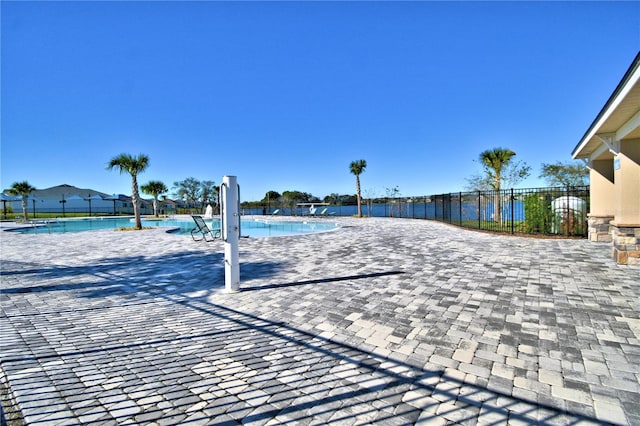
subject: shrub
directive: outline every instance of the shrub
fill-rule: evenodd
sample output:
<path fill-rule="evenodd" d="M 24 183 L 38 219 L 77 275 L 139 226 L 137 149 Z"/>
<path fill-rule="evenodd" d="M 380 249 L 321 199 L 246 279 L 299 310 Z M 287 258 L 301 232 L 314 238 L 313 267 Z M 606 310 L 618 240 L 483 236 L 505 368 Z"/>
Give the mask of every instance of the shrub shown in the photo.
<path fill-rule="evenodd" d="M 525 232 L 530 233 L 538 233 L 547 234 L 551 233 L 553 217 L 550 200 L 549 196 L 538 193 L 525 196 L 524 202 L 525 218 Z"/>

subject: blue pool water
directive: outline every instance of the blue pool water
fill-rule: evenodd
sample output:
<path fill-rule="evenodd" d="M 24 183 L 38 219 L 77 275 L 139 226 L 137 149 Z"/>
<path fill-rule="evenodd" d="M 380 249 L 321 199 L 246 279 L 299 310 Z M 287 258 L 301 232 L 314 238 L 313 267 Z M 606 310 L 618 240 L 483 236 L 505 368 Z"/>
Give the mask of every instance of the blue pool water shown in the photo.
<path fill-rule="evenodd" d="M 134 227 L 134 220 L 130 218 L 88 218 L 86 219 L 75 219 L 44 221 L 39 222 L 30 227 L 14 228 L 6 231 L 29 234 L 48 233 L 66 233 L 81 232 L 110 229 L 118 229 L 122 227 Z M 336 223 L 326 222 L 300 221 L 274 221 L 243 219 L 241 223 L 242 236 L 258 237 L 297 235 L 310 233 L 327 231 L 337 228 Z M 195 226 L 193 219 L 180 219 L 142 220 L 142 227 L 166 227 L 173 232 L 188 235 Z M 219 228 L 219 219 L 205 220 L 210 228 Z"/>

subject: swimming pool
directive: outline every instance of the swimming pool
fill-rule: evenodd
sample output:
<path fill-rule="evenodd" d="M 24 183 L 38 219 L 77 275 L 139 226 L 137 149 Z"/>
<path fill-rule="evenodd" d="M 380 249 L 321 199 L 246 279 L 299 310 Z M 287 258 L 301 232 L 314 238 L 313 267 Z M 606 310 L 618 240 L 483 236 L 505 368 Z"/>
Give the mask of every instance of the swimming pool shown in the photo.
<path fill-rule="evenodd" d="M 129 217 L 122 218 L 99 217 L 101 218 L 67 219 L 60 219 L 34 222 L 32 226 L 8 229 L 5 231 L 29 234 L 70 233 L 114 229 L 125 227 L 130 228 L 134 226 L 134 219 Z M 261 219 L 242 219 L 241 226 L 242 236 L 254 237 L 287 236 L 329 231 L 338 228 L 337 224 L 330 222 L 296 221 L 273 221 Z M 171 218 L 167 219 L 142 219 L 142 227 L 167 227 L 168 231 L 185 235 L 190 235 L 191 230 L 196 226 L 191 218 Z M 220 228 L 219 219 L 204 219 L 210 228 Z"/>

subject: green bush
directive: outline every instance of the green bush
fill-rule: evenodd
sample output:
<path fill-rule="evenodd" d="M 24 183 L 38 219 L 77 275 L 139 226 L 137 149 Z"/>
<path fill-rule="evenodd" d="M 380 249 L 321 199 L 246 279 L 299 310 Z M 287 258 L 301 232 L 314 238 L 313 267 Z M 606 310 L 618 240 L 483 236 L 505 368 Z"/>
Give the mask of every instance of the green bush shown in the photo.
<path fill-rule="evenodd" d="M 530 233 L 538 233 L 547 234 L 551 233 L 552 229 L 553 214 L 549 197 L 539 193 L 525 196 L 524 202 L 525 218 L 525 232 Z"/>

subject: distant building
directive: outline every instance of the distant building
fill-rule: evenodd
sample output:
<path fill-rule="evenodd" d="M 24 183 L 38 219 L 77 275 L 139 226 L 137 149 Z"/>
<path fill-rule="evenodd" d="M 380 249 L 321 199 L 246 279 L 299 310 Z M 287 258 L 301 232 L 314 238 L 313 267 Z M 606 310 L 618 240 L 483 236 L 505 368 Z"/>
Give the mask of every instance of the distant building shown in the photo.
<path fill-rule="evenodd" d="M 612 255 L 615 261 L 621 264 L 640 264 L 640 52 L 634 60 L 615 90 L 572 153 L 573 159 L 584 159 L 590 170 L 590 193 L 589 238 L 593 241 L 604 241 L 612 243 Z"/>
<path fill-rule="evenodd" d="M 63 217 L 69 213 L 80 213 L 90 215 L 124 215 L 133 214 L 133 206 L 131 197 L 121 194 L 107 194 L 92 189 L 80 188 L 66 184 L 62 184 L 51 188 L 34 190 L 30 195 L 28 202 L 28 210 L 30 214 L 37 213 L 53 213 Z M 175 202 L 168 200 L 159 200 L 159 214 L 174 214 L 176 210 Z M 153 206 L 152 199 L 141 199 L 141 214 L 148 215 L 153 214 Z M 16 213 L 22 210 L 20 198 L 7 202 Z"/>

